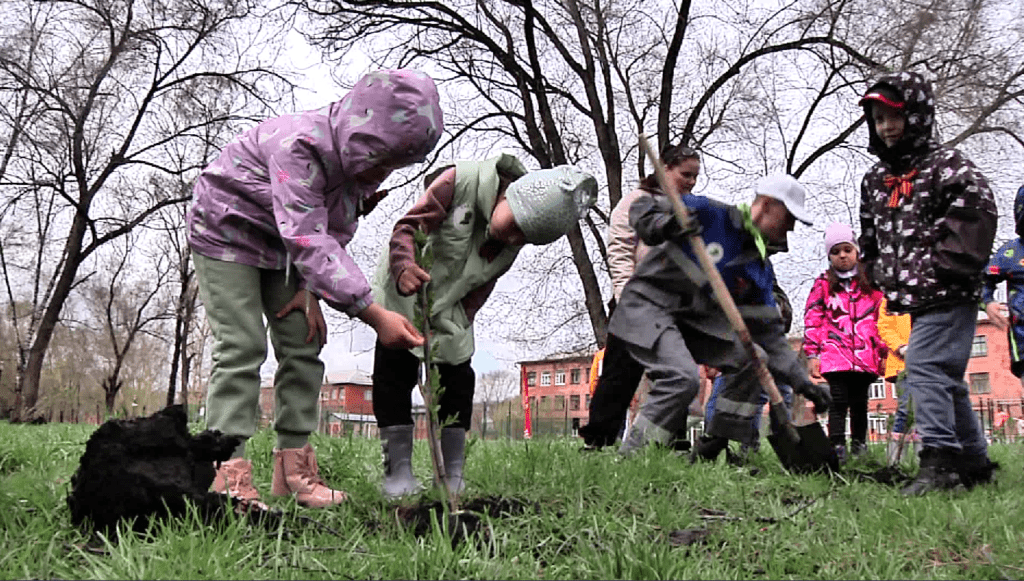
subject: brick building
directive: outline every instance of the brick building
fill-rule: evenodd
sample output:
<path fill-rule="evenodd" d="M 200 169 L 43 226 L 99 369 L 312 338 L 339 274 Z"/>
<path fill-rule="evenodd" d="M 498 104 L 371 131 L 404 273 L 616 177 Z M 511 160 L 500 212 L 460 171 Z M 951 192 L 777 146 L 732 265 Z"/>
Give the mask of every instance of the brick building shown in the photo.
<path fill-rule="evenodd" d="M 994 412 L 1005 411 L 1013 418 L 1024 418 L 1024 390 L 1019 379 L 1010 372 L 1009 344 L 1007 335 L 990 322 L 984 313 L 980 312 L 965 379 L 968 384 L 973 405 L 987 431 L 991 429 Z M 887 436 L 889 425 L 897 407 L 898 398 L 894 383 L 880 378 L 869 387 L 868 415 L 869 419 L 869 439 L 876 441 L 884 440 Z M 803 338 L 798 336 L 789 338 L 795 349 L 800 349 Z M 1007 422 L 1005 431 L 1017 433 L 1016 422 Z"/>
<path fill-rule="evenodd" d="M 519 362 L 521 392 L 529 403 L 532 434 L 569 432 L 575 435 L 580 426 L 586 423 L 591 398 L 589 384 L 593 352 L 585 353 L 572 353 L 540 360 Z"/>

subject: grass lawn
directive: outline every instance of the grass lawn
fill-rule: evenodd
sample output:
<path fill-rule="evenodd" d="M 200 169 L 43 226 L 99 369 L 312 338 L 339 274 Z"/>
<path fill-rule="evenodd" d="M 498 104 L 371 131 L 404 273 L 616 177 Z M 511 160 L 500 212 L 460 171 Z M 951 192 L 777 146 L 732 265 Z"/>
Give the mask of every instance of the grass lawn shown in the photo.
<path fill-rule="evenodd" d="M 719 462 L 692 466 L 669 450 L 655 449 L 625 460 L 612 451 L 579 453 L 580 442 L 560 439 L 524 441 L 469 441 L 465 474 L 470 485 L 462 500 L 492 495 L 525 500 L 539 508 L 519 515 L 488 519 L 488 539 L 452 545 L 440 526 L 420 538 L 396 523 L 393 507 L 382 501 L 378 489 L 382 471 L 379 440 L 313 437 L 321 470 L 328 482 L 350 493 L 352 500 L 344 506 L 315 511 L 270 496 L 272 432 L 260 432 L 247 445 L 255 466 L 255 481 L 267 501 L 290 515 L 279 529 L 268 532 L 236 517 L 218 526 L 203 526 L 194 517 L 154 526 L 149 537 L 126 536 L 114 542 L 94 543 L 71 526 L 65 498 L 92 426 L 58 424 L 37 426 L 0 424 L 0 577 L 7 579 L 463 579 L 763 579 L 1017 579 L 1024 576 L 1024 444 L 994 445 L 990 455 L 1002 464 L 995 484 L 964 492 L 903 499 L 893 487 L 845 477 L 785 475 L 767 442 L 753 462 L 759 474 Z M 417 441 L 413 468 L 422 480 L 430 479 L 426 444 Z M 337 535 L 290 516 L 307 515 L 341 534 Z M 870 453 L 880 462 L 884 451 L 879 446 Z"/>

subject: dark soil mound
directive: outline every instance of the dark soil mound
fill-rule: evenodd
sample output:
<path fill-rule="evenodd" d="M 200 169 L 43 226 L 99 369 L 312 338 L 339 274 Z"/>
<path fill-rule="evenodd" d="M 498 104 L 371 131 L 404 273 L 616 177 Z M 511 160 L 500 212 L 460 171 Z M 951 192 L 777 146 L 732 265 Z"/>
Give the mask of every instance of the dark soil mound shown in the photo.
<path fill-rule="evenodd" d="M 188 432 L 186 414 L 182 405 L 168 407 L 148 417 L 126 420 L 109 420 L 99 427 L 89 438 L 78 469 L 71 479 L 71 491 L 67 499 L 72 521 L 76 526 L 110 534 L 120 519 L 134 519 L 134 530 L 144 531 L 152 517 L 168 515 L 179 516 L 184 514 L 189 500 L 195 504 L 206 519 L 224 514 L 224 507 L 232 503 L 226 496 L 209 492 L 215 473 L 214 463 L 227 460 L 241 439 L 208 430 L 193 436 Z"/>

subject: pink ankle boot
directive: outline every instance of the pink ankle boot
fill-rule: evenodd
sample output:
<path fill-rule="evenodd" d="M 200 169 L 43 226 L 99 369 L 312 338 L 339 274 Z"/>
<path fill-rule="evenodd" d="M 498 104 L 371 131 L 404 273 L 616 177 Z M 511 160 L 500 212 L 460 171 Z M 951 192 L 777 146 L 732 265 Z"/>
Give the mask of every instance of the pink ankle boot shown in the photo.
<path fill-rule="evenodd" d="M 347 494 L 342 491 L 331 490 L 320 477 L 314 449 L 307 443 L 302 449 L 274 449 L 274 468 L 271 493 L 275 496 L 286 496 L 294 494 L 297 502 L 304 507 L 321 508 L 339 504 L 347 500 Z"/>
<path fill-rule="evenodd" d="M 259 492 L 252 483 L 252 462 L 239 457 L 222 463 L 215 476 L 212 486 L 214 492 L 224 494 L 241 501 L 240 508 L 246 509 L 250 507 L 254 507 L 265 510 L 269 510 L 268 506 L 261 501 Z"/>

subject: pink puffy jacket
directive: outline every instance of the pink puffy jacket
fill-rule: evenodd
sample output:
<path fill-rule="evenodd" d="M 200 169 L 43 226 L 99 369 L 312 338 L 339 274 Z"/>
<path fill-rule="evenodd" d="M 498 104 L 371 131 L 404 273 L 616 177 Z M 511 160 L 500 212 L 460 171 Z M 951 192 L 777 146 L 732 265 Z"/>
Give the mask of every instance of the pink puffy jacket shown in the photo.
<path fill-rule="evenodd" d="M 880 305 L 884 296 L 879 290 L 862 291 L 855 279 L 848 282 L 846 288 L 838 293 L 830 295 L 827 277 L 823 273 L 815 280 L 807 300 L 804 316 L 804 336 L 803 349 L 807 357 L 820 359 L 820 372 L 857 371 L 881 375 L 884 371 L 887 348 L 878 333 L 877 323 Z"/>

